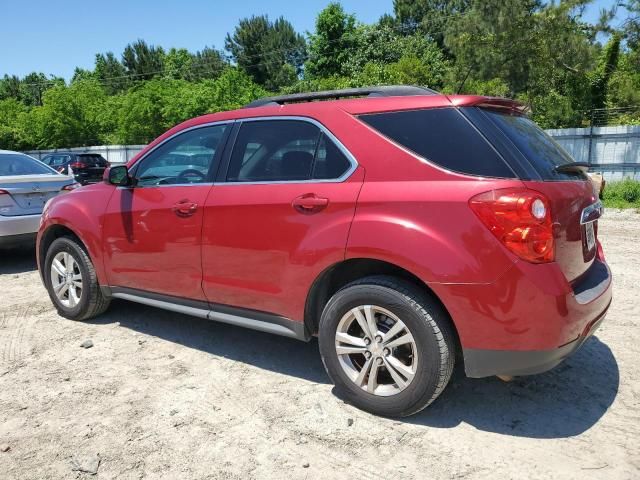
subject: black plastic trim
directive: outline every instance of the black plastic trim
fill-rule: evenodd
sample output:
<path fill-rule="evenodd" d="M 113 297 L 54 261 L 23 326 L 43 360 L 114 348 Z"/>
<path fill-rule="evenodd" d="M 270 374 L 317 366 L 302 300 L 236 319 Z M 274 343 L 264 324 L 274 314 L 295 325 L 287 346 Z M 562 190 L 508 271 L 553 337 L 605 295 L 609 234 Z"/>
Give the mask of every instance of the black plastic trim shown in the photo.
<path fill-rule="evenodd" d="M 551 350 L 518 351 L 508 350 L 463 349 L 463 353 L 466 377 L 479 378 L 498 375 L 513 376 L 520 376 L 537 374 L 545 372 L 553 368 L 578 350 L 597 329 L 604 319 L 609 306 L 605 310 L 591 325 L 590 329 L 585 335 L 555 349 Z"/>
<path fill-rule="evenodd" d="M 110 296 L 176 312 L 220 322 L 298 339 L 304 341 L 309 341 L 311 336 L 308 332 L 304 323 L 292 320 L 275 314 L 226 305 L 214 304 L 204 301 L 183 298 L 124 287 L 110 287 Z"/>
<path fill-rule="evenodd" d="M 439 93 L 426 87 L 409 86 L 400 85 L 396 86 L 382 86 L 321 91 L 266 97 L 254 101 L 246 105 L 244 108 L 251 108 L 288 103 L 305 102 L 317 100 L 327 100 L 354 97 L 365 97 L 363 96 L 375 97 L 408 96 L 429 95 L 436 95 Z"/>

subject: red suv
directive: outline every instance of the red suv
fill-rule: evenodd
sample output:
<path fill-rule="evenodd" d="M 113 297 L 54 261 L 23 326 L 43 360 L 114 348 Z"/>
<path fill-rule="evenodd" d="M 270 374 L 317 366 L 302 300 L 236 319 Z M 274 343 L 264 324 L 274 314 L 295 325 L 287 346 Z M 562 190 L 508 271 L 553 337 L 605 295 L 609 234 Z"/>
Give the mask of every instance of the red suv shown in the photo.
<path fill-rule="evenodd" d="M 379 87 L 273 97 L 259 100 L 242 109 L 197 117 L 166 132 L 126 165 L 112 167 L 101 184 L 84 187 L 47 204 L 38 237 L 39 270 L 51 298 L 62 317 L 83 321 L 105 311 L 113 297 L 304 340 L 318 335 L 320 351 L 328 373 L 343 398 L 368 411 L 389 416 L 408 416 L 430 404 L 445 389 L 457 361 L 469 377 L 533 374 L 549 370 L 581 346 L 602 321 L 611 301 L 611 275 L 597 237 L 597 221 L 603 210 L 585 170 L 524 115 L 522 106 L 510 100 L 475 96 L 448 96 L 418 87 Z"/>

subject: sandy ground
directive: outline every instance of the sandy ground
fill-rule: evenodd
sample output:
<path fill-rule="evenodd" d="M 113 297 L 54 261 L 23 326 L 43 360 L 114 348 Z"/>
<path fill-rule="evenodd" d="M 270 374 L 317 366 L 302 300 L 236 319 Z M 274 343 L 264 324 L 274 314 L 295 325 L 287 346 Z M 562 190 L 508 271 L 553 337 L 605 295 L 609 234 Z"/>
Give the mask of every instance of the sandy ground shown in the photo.
<path fill-rule="evenodd" d="M 456 377 L 436 404 L 416 416 L 402 421 L 377 418 L 345 404 L 335 397 L 319 358 L 317 342 L 305 343 L 116 301 L 107 314 L 87 324 L 64 320 L 55 313 L 39 280 L 31 252 L 0 252 L 0 479 L 96 478 L 81 470 L 97 471 L 97 478 L 237 478 L 337 479 L 542 478 L 640 478 L 640 301 L 637 288 L 640 284 L 640 214 L 609 211 L 601 223 L 600 235 L 615 278 L 614 303 L 602 328 L 576 355 L 551 372 L 506 384 L 494 378 L 475 380 Z M 90 338 L 94 348 L 84 349 L 79 345 Z"/>

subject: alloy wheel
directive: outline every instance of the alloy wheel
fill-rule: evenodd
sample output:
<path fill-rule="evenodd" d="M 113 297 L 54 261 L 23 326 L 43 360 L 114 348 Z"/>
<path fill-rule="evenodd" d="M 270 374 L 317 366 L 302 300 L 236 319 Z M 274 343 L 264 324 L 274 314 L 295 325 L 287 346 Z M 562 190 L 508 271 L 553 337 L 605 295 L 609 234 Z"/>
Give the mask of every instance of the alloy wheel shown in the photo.
<path fill-rule="evenodd" d="M 352 309 L 341 318 L 336 331 L 335 346 L 339 362 L 343 370 L 356 385 L 368 393 L 380 396 L 389 396 L 397 394 L 407 388 L 415 376 L 418 359 L 416 342 L 408 327 L 394 314 L 388 310 L 374 305 L 362 305 Z"/>
<path fill-rule="evenodd" d="M 63 306 L 69 308 L 73 308 L 80 302 L 83 286 L 82 275 L 79 264 L 69 252 L 59 252 L 53 259 L 51 265 L 51 284 L 54 293 Z"/>

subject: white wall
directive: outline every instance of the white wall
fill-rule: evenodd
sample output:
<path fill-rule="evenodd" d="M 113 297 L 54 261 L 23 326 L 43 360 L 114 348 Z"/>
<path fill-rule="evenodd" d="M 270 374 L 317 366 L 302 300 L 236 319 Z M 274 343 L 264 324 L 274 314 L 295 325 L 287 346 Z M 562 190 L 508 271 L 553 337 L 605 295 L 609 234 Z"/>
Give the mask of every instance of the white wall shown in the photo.
<path fill-rule="evenodd" d="M 607 127 L 579 128 L 547 130 L 547 132 L 571 154 L 576 161 L 588 162 L 592 164 L 592 170 L 602 172 L 607 180 L 619 180 L 625 177 L 630 177 L 640 180 L 640 126 L 611 126 Z"/>

